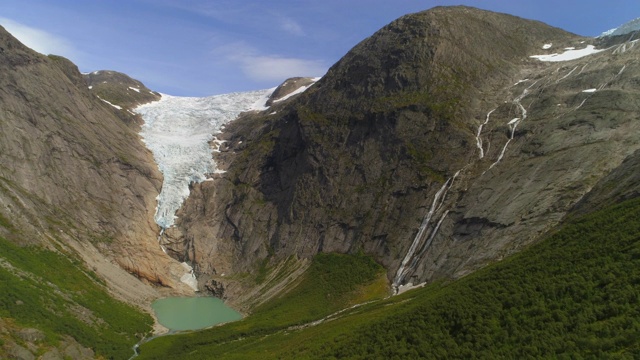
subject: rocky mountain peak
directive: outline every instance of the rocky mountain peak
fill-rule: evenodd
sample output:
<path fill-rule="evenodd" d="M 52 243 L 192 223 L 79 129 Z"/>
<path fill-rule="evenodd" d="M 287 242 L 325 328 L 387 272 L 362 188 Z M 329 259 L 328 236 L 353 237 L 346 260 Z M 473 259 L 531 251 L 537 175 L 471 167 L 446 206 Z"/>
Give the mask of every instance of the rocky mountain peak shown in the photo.
<path fill-rule="evenodd" d="M 286 80 L 275 89 L 267 101 L 265 105 L 270 106 L 278 102 L 283 101 L 293 96 L 303 92 L 310 86 L 315 83 L 319 79 L 308 77 L 294 77 Z"/>
<path fill-rule="evenodd" d="M 395 94 L 419 92 L 436 101 L 457 96 L 463 91 L 469 91 L 503 79 L 544 43 L 552 39 L 559 43 L 567 43 L 580 37 L 539 22 L 526 20 L 509 15 L 495 13 L 461 6 L 457 7 L 439 7 L 426 11 L 404 16 L 394 21 L 357 45 L 332 67 L 317 86 L 317 102 L 323 102 L 343 108 L 347 104 L 330 99 L 333 92 L 339 92 L 352 100 L 390 96 Z M 368 106 L 367 101 L 358 106 Z"/>
<path fill-rule="evenodd" d="M 149 89 L 139 81 L 132 78 L 125 74 L 116 71 L 106 70 L 99 70 L 90 73 L 82 74 L 84 80 L 89 89 L 101 99 L 107 102 L 116 108 L 122 108 L 130 110 L 142 104 L 159 100 L 162 95 Z"/>
<path fill-rule="evenodd" d="M 611 58 L 613 49 L 575 60 L 551 63 L 530 56 L 585 48 L 598 40 L 581 37 L 536 21 L 465 7 L 441 7 L 399 18 L 357 45 L 330 69 L 325 76 L 298 97 L 279 106 L 276 111 L 245 115 L 224 129 L 230 146 L 221 155 L 228 171 L 219 179 L 198 185 L 182 209 L 174 240 L 177 253 L 192 253 L 190 260 L 198 264 L 204 283 L 210 278 L 217 285 L 230 282 L 216 274 L 251 271 L 259 262 L 275 265 L 292 255 L 305 259 L 319 252 L 366 252 L 388 268 L 390 280 L 397 284 L 459 276 L 530 243 L 556 224 L 598 180 L 635 150 L 639 140 L 610 122 L 612 111 L 595 116 L 594 107 L 606 98 L 625 98 L 632 85 L 616 74 L 636 71 L 629 44 Z M 623 150 L 618 142 L 601 142 L 588 140 L 613 136 L 634 145 Z M 614 122 L 635 126 L 624 110 Z M 593 154 L 608 154 L 608 162 L 599 162 Z M 565 152 L 568 145 L 580 151 Z"/>

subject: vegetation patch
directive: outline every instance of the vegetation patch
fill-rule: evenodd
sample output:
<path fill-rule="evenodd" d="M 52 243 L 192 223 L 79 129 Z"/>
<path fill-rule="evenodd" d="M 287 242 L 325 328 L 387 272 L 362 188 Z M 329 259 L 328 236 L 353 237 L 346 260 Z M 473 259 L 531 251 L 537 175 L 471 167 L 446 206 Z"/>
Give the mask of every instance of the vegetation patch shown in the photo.
<path fill-rule="evenodd" d="M 1 213 L 0 214 L 0 226 L 3 227 L 8 230 L 13 231 L 14 229 L 14 227 L 8 219 Z"/>
<path fill-rule="evenodd" d="M 104 287 L 95 281 L 96 275 L 84 268 L 83 264 L 73 257 L 35 247 L 19 247 L 0 237 L 0 283 L 2 287 L 0 294 L 0 318 L 14 320 L 17 326 L 38 328 L 46 335 L 46 343 L 55 347 L 67 335 L 72 337 L 85 347 L 91 348 L 100 356 L 110 359 L 126 359 L 132 355 L 131 347 L 145 334 L 150 332 L 153 321 L 149 315 L 112 298 Z"/>

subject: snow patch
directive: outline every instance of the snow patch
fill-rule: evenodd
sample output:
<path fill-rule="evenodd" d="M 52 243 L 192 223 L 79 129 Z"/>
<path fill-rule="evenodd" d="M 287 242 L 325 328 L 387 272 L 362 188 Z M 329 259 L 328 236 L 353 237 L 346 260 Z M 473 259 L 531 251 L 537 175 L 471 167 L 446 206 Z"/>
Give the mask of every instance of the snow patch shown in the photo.
<path fill-rule="evenodd" d="M 304 92 L 319 80 L 321 78 L 317 77 L 319 78 L 314 78 L 312 79 L 312 83 L 306 86 L 303 86 L 288 94 L 279 99 L 272 101 L 275 103 L 283 101 L 288 99 L 296 95 L 300 94 Z"/>
<path fill-rule="evenodd" d="M 140 93 L 140 89 L 132 87 L 128 87 L 128 89 L 130 89 L 139 93 Z"/>
<path fill-rule="evenodd" d="M 407 291 L 412 290 L 417 288 L 421 288 L 425 286 L 426 284 L 426 282 L 420 283 L 416 285 L 412 285 L 414 284 L 410 282 L 405 285 L 400 285 L 398 286 L 396 295 L 399 295 Z"/>
<path fill-rule="evenodd" d="M 266 104 L 266 103 L 273 92 L 275 91 L 276 87 L 275 87 L 265 90 L 265 93 L 250 106 L 247 110 L 259 111 L 263 111 L 268 109 L 269 108 Z"/>
<path fill-rule="evenodd" d="M 187 272 L 180 277 L 180 281 L 184 283 L 190 287 L 195 291 L 198 291 L 197 280 L 194 272 L 192 267 L 188 264 L 185 262 L 180 263 Z"/>
<path fill-rule="evenodd" d="M 115 108 L 119 110 L 122 110 L 122 107 L 111 103 L 111 102 L 108 101 L 99 97 L 98 97 L 99 99 Z"/>
<path fill-rule="evenodd" d="M 560 54 L 556 53 L 547 55 L 533 55 L 529 57 L 535 58 L 541 61 L 550 62 L 557 62 L 573 60 L 597 53 L 603 51 L 603 49 L 596 49 L 593 45 L 589 45 L 583 49 L 573 50 L 568 50 Z"/>
<path fill-rule="evenodd" d="M 597 91 L 597 89 L 595 88 L 590 88 L 592 89 L 588 89 L 581 91 L 584 93 L 593 93 Z"/>
<path fill-rule="evenodd" d="M 544 44 L 542 47 L 542 49 L 546 50 L 551 48 L 554 45 L 551 43 L 546 43 L 548 44 Z"/>

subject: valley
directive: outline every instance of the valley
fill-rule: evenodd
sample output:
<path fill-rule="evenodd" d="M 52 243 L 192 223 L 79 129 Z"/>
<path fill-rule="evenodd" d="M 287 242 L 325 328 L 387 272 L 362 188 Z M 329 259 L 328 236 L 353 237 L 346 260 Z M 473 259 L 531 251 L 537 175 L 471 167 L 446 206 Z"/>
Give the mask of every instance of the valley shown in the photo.
<path fill-rule="evenodd" d="M 636 357 L 640 354 L 638 276 L 640 165 L 640 65 L 638 58 L 640 30 L 632 22 L 597 38 L 582 37 L 539 22 L 463 6 L 435 8 L 399 18 L 356 45 L 321 77 L 291 77 L 276 88 L 203 97 L 181 97 L 158 93 L 126 75 L 108 69 L 81 74 L 73 63 L 61 56 L 37 54 L 0 29 L 0 243 L 0 357 L 32 359 L 130 358 L 148 359 L 355 358 L 564 358 Z M 235 310 L 227 323 L 196 331 L 160 324 L 151 304 L 158 299 L 212 300 L 213 295 Z M 204 322 L 206 310 L 198 310 L 191 319 Z"/>

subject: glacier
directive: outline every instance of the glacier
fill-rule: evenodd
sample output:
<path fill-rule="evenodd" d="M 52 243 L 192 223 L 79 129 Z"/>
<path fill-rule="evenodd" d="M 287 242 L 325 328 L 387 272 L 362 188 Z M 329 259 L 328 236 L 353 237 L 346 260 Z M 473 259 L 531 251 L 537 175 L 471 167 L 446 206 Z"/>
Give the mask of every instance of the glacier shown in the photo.
<path fill-rule="evenodd" d="M 144 143 L 151 151 L 164 179 L 161 191 L 157 198 L 155 221 L 163 230 L 173 226 L 176 218 L 175 214 L 189 194 L 189 185 L 194 182 L 201 182 L 207 179 L 208 174 L 216 172 L 217 168 L 212 155 L 213 150 L 210 145 L 216 134 L 221 132 L 225 124 L 235 119 L 241 112 L 266 109 L 264 104 L 276 88 L 270 89 L 235 93 L 205 97 L 180 97 L 163 94 L 160 100 L 137 107 L 135 111 L 142 116 L 144 122 L 140 134 Z"/>

